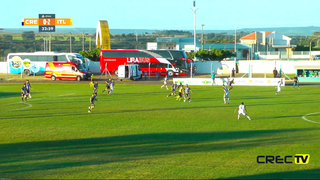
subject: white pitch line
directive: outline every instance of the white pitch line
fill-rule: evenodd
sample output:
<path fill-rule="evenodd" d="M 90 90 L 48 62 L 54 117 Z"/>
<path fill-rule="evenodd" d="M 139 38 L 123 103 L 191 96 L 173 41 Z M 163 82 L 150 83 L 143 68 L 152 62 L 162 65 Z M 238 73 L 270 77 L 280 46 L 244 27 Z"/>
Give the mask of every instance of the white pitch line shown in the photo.
<path fill-rule="evenodd" d="M 33 104 L 31 104 L 24 102 L 18 102 L 21 103 L 28 105 L 27 107 L 15 109 L 9 110 L 4 112 L 13 111 L 22 110 L 27 109 L 33 106 L 31 105 Z M 17 102 L 16 104 L 18 104 Z"/>
<path fill-rule="evenodd" d="M 26 107 L 15 109 L 4 111 L 0 111 L 1 112 L 15 111 L 20 110 L 28 109 L 28 108 L 32 107 L 32 104 L 31 104 L 24 102 L 14 102 L 16 103 L 1 104 L 0 106 L 15 104 L 23 103 L 24 104 L 29 105 Z M 55 96 L 58 97 L 69 96 L 74 94 L 76 93 L 72 93 L 68 94 L 61 95 Z M 47 99 L 48 97 L 46 98 L 42 98 L 32 99 L 32 101 L 42 100 L 43 99 Z M 51 97 L 49 98 L 53 98 L 55 97 Z"/>
<path fill-rule="evenodd" d="M 28 100 L 32 102 L 35 101 L 42 100 L 42 99 L 55 98 L 53 97 L 46 97 L 44 98 L 40 98 Z M 76 93 L 69 93 L 71 94 L 60 95 L 54 97 L 58 97 L 69 96 L 74 94 Z"/>
<path fill-rule="evenodd" d="M 315 114 L 320 114 L 320 112 L 317 112 L 313 113 L 307 114 L 303 116 L 302 115 L 302 119 L 308 122 L 315 123 L 316 124 L 320 124 L 320 122 L 318 122 L 312 121 L 307 119 L 306 116 L 309 116 Z"/>

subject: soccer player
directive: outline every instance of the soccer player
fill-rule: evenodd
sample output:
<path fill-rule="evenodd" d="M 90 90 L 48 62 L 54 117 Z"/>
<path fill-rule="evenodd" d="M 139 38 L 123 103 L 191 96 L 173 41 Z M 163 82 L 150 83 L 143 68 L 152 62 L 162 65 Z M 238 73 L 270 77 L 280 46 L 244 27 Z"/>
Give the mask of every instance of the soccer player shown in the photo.
<path fill-rule="evenodd" d="M 295 77 L 292 79 L 294 79 L 293 88 L 294 90 L 295 86 L 297 86 L 299 90 L 300 88 L 298 82 L 298 78 L 296 74 Z"/>
<path fill-rule="evenodd" d="M 223 95 L 224 99 L 224 104 L 228 103 L 229 105 L 229 92 L 227 87 L 223 84 L 224 96 Z"/>
<path fill-rule="evenodd" d="M 26 94 L 27 98 L 31 98 L 30 89 L 32 89 L 31 85 L 29 81 L 30 80 L 26 80 L 26 82 L 24 83 L 27 90 L 27 96 Z"/>
<path fill-rule="evenodd" d="M 94 77 L 92 73 L 90 78 L 91 80 L 89 84 L 91 88 L 92 87 L 94 86 Z"/>
<path fill-rule="evenodd" d="M 93 93 L 96 93 L 97 95 L 98 89 L 98 83 L 99 82 L 95 81 L 93 87 Z"/>
<path fill-rule="evenodd" d="M 240 118 L 240 114 L 244 115 L 245 116 L 250 120 L 251 120 L 249 116 L 247 115 L 247 111 L 245 106 L 243 102 L 235 109 L 234 113 L 235 112 L 236 112 L 237 109 L 238 111 L 238 121 Z"/>
<path fill-rule="evenodd" d="M 111 83 L 110 79 L 104 82 L 106 83 L 106 88 L 101 92 L 104 93 L 106 91 L 108 91 L 108 94 L 109 96 L 110 84 Z"/>
<path fill-rule="evenodd" d="M 23 86 L 21 90 L 22 103 L 23 101 L 27 101 L 27 97 L 28 97 L 27 93 L 27 89 L 25 84 L 23 84 Z"/>
<path fill-rule="evenodd" d="M 278 80 L 277 86 L 277 90 L 276 95 L 281 91 L 282 79 L 279 81 Z"/>
<path fill-rule="evenodd" d="M 234 80 L 233 78 L 230 82 L 229 80 L 229 90 L 233 89 L 232 83 L 233 84 L 234 84 Z"/>
<path fill-rule="evenodd" d="M 191 102 L 190 91 L 193 95 L 193 92 L 189 86 L 188 85 L 187 83 L 185 89 L 184 87 L 185 93 L 185 95 L 186 97 L 184 97 L 184 102 L 186 102 L 186 98 L 187 96 L 189 102 Z"/>
<path fill-rule="evenodd" d="M 183 91 L 184 87 L 183 86 L 181 82 L 178 88 L 178 95 L 176 99 L 177 100 L 179 100 L 180 101 L 183 96 Z"/>
<path fill-rule="evenodd" d="M 108 94 L 109 96 L 112 92 L 113 93 L 115 82 L 114 84 L 114 80 L 110 80 L 112 81 L 108 84 L 111 84 L 109 85 L 110 87 L 110 91 L 109 89 Z"/>
<path fill-rule="evenodd" d="M 216 75 L 214 71 L 213 71 L 211 75 L 212 81 L 212 85 L 215 84 L 215 75 Z"/>
<path fill-rule="evenodd" d="M 165 86 L 168 91 L 167 83 L 167 79 L 168 81 L 167 74 L 164 79 L 164 83 L 161 87 L 161 89 Z"/>
<path fill-rule="evenodd" d="M 168 95 L 167 94 L 167 98 L 170 96 L 176 96 L 177 83 L 175 82 L 173 82 L 173 84 L 171 88 L 172 92 Z"/>
<path fill-rule="evenodd" d="M 91 104 L 88 109 L 89 109 L 88 112 L 89 113 L 91 113 L 92 109 L 96 108 L 95 107 L 95 106 L 94 102 L 99 100 L 96 98 L 97 94 L 98 93 L 93 93 L 91 98 L 90 99 L 90 104 Z"/>

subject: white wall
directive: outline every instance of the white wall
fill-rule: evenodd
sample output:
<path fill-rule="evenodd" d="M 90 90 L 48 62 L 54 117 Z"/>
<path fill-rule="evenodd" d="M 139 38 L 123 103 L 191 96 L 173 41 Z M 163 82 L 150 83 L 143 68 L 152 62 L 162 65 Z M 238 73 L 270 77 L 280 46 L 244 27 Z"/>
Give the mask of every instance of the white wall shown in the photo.
<path fill-rule="evenodd" d="M 239 61 L 239 73 L 245 73 L 249 72 L 249 65 L 251 65 L 251 69 L 252 73 L 265 73 L 263 72 L 269 73 L 273 73 L 274 68 L 276 67 L 279 72 L 280 68 L 280 66 L 284 73 L 291 74 L 296 73 L 296 71 L 293 66 L 314 66 L 312 65 L 320 66 L 320 61 L 280 61 L 276 60 L 272 61 L 271 60 L 267 61 L 261 60 L 252 60 L 250 61 Z M 234 62 L 232 61 L 222 61 L 221 63 L 227 65 L 231 67 L 234 67 Z"/>
<path fill-rule="evenodd" d="M 7 62 L 0 62 L 0 73 L 7 73 Z"/>
<path fill-rule="evenodd" d="M 273 60 L 275 61 L 270 60 L 266 61 L 262 60 L 254 60 L 248 61 L 240 60 L 239 63 L 239 73 L 247 73 L 249 70 L 249 65 L 251 65 L 252 74 L 253 73 L 273 73 L 273 70 L 275 66 L 279 72 L 280 68 L 281 65 L 281 67 L 283 72 L 286 73 L 291 73 L 289 74 L 297 73 L 293 66 L 314 66 L 312 65 L 320 66 L 320 61 L 283 61 Z M 204 74 L 211 74 L 211 66 L 213 67 L 212 69 L 219 74 L 228 74 L 233 67 L 234 69 L 234 61 L 196 61 L 195 63 L 197 67 L 197 73 Z M 89 65 L 90 69 L 91 72 L 96 73 L 100 73 L 100 62 L 95 62 L 91 61 Z M 6 62 L 0 62 L 0 73 L 6 73 L 7 71 Z M 222 69 L 223 66 L 223 71 Z"/>
<path fill-rule="evenodd" d="M 157 48 L 157 43 L 155 42 L 148 42 L 147 45 L 147 50 L 156 50 Z"/>

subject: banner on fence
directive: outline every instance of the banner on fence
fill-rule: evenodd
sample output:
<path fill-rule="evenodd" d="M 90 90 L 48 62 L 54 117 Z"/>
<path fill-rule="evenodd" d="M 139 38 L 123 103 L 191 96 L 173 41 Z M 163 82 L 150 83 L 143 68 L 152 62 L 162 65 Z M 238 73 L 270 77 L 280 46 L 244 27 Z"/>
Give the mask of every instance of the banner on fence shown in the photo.
<path fill-rule="evenodd" d="M 282 81 L 282 86 L 285 86 L 285 78 L 234 78 L 234 86 L 277 86 L 279 81 L 283 80 Z"/>
<path fill-rule="evenodd" d="M 285 86 L 285 79 L 283 78 L 230 78 L 215 78 L 215 82 L 213 83 L 211 78 L 173 78 L 173 82 L 177 82 L 177 84 L 183 83 L 181 84 L 186 85 L 186 84 L 191 85 L 202 85 L 206 86 L 217 85 L 224 85 L 222 84 L 228 85 L 229 81 L 233 79 L 234 79 L 234 86 L 277 86 L 279 81 L 283 80 L 282 81 L 282 86 Z"/>
<path fill-rule="evenodd" d="M 183 83 L 181 84 L 186 85 L 186 84 L 191 85 L 202 85 L 206 86 L 217 85 L 222 85 L 223 83 L 227 84 L 228 80 L 228 78 L 215 78 L 215 82 L 213 83 L 211 78 L 173 78 L 173 82 L 177 82 L 177 84 Z"/>

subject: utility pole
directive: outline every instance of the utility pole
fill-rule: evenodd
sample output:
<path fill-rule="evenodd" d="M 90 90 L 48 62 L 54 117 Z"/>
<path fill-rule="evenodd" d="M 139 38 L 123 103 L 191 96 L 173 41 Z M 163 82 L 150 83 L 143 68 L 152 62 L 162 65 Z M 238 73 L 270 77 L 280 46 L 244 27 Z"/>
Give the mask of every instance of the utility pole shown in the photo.
<path fill-rule="evenodd" d="M 135 49 L 138 49 L 138 38 L 137 29 L 135 34 L 136 36 L 136 44 Z"/>
<path fill-rule="evenodd" d="M 85 40 L 84 35 L 84 30 L 82 34 L 83 35 L 82 40 L 82 51 L 84 51 L 84 42 L 85 44 L 84 38 Z"/>
<path fill-rule="evenodd" d="M 72 51 L 72 45 L 71 42 L 72 44 L 71 38 L 72 40 L 72 33 L 70 32 L 69 31 L 70 35 L 70 54 Z"/>
<path fill-rule="evenodd" d="M 203 30 L 203 26 L 205 26 L 205 24 L 202 24 L 202 36 L 201 41 L 202 39 L 202 46 L 201 48 L 203 51 L 204 47 L 204 37 Z"/>
<path fill-rule="evenodd" d="M 0 62 L 1 60 L 1 31 L 4 29 L 0 28 Z"/>
<path fill-rule="evenodd" d="M 49 40 L 49 52 L 51 52 L 51 33 L 49 33 L 49 37 L 50 35 Z"/>
<path fill-rule="evenodd" d="M 45 38 L 43 38 L 44 42 L 43 49 L 44 53 L 46 50 L 46 42 Z"/>
<path fill-rule="evenodd" d="M 89 36 L 89 51 L 91 51 L 91 36 Z"/>
<path fill-rule="evenodd" d="M 310 60 L 309 58 L 310 62 L 312 60 L 311 49 L 312 43 L 312 39 L 309 44 L 309 52 Z"/>

